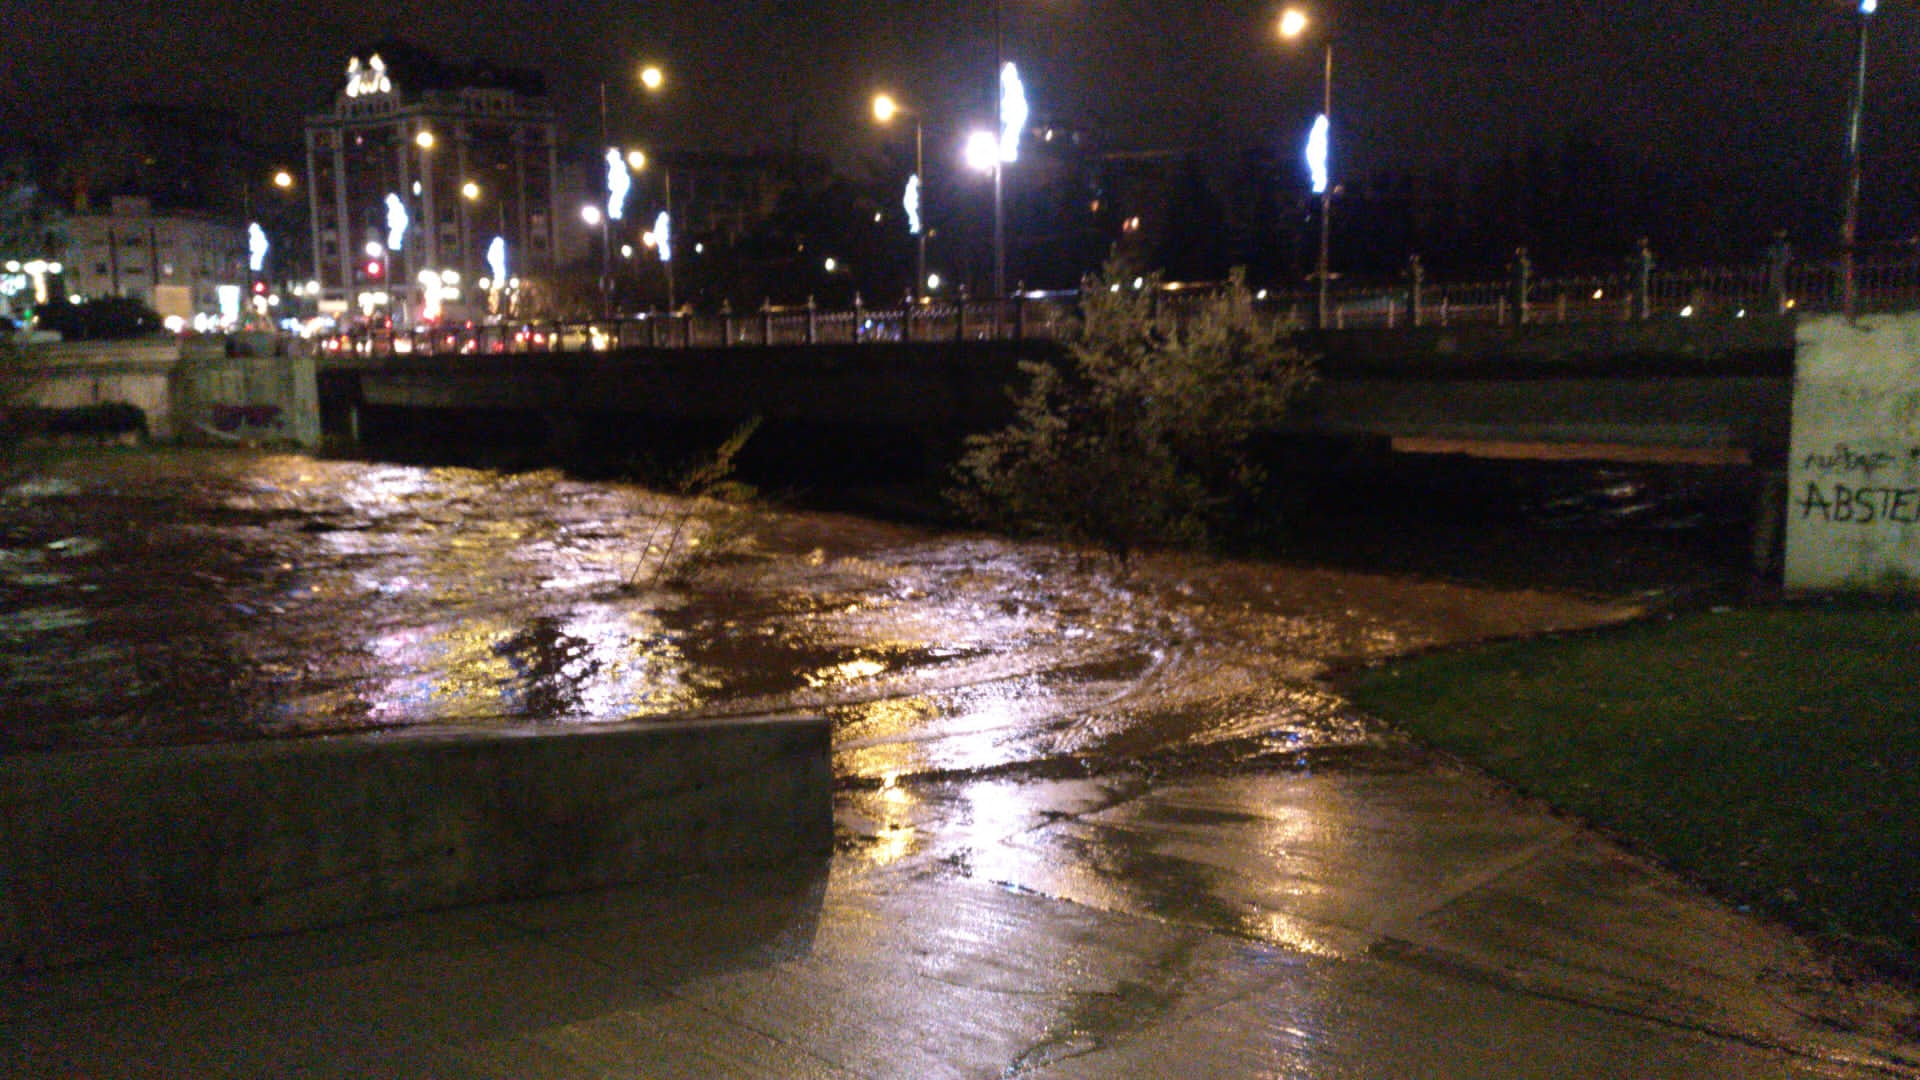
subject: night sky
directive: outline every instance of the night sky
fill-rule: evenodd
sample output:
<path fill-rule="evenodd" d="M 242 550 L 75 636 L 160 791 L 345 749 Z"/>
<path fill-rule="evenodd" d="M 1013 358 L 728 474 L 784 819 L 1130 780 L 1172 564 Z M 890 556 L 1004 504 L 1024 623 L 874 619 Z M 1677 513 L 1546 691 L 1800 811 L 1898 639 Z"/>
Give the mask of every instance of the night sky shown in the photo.
<path fill-rule="evenodd" d="M 865 103 L 882 86 L 921 106 L 934 123 L 989 117 L 992 5 L 986 0 L 668 2 L 511 0 L 477 3 L 367 0 L 134 3 L 127 0 L 0 0 L 7 43 L 0 61 L 0 121 L 36 128 L 87 108 L 133 101 L 225 106 L 242 112 L 263 139 L 293 143 L 301 114 L 326 106 L 355 47 L 391 34 L 406 37 L 454 59 L 481 57 L 541 70 L 574 134 L 587 138 L 597 125 L 596 84 L 612 82 L 615 132 L 667 147 L 746 149 L 800 142 L 850 165 L 879 146 Z M 1342 175 L 1486 159 L 1578 128 L 1638 167 L 1670 171 L 1763 207 L 1807 201 L 1837 204 L 1856 5 L 1842 0 L 1349 0 L 1316 6 L 1334 17 L 1336 146 Z M 1099 127 L 1124 148 L 1196 147 L 1222 158 L 1263 143 L 1293 155 L 1318 104 L 1319 50 L 1280 43 L 1272 30 L 1279 3 L 1124 0 L 1004 0 L 1006 55 L 1022 64 L 1037 116 Z M 1920 13 L 1902 0 L 1885 0 L 1875 21 L 1865 149 L 1869 239 L 1895 240 L 1920 230 L 1920 96 L 1912 75 L 1920 61 Z M 648 103 L 630 86 L 643 60 L 661 62 L 673 80 L 668 94 Z"/>

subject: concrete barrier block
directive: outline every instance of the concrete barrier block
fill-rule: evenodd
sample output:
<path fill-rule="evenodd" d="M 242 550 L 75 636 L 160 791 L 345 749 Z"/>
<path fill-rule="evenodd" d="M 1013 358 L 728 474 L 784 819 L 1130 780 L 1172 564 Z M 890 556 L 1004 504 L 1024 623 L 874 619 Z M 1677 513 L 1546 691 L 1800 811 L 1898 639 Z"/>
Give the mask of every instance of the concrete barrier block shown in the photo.
<path fill-rule="evenodd" d="M 325 926 L 443 907 L 567 892 L 827 857 L 832 843 L 830 736 L 824 719 L 637 724 L 561 733 L 383 736 L 24 756 L 0 759 L 0 819 L 7 823 L 0 861 L 0 952 L 17 971 L 173 946 Z"/>

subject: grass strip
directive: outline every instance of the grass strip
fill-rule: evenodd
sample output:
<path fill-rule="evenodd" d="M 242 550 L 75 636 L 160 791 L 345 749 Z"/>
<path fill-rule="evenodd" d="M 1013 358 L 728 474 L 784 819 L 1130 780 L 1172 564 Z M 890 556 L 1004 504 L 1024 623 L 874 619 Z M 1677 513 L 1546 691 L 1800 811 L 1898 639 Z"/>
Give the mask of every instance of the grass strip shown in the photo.
<path fill-rule="evenodd" d="M 1415 659 L 1358 675 L 1351 688 L 1355 703 L 1419 739 L 1476 764 L 1529 793 L 1596 824 L 1737 904 L 1752 906 L 1904 976 L 1920 975 L 1920 614 L 1878 606 L 1823 604 L 1691 614 L 1596 634 L 1528 641 Z"/>

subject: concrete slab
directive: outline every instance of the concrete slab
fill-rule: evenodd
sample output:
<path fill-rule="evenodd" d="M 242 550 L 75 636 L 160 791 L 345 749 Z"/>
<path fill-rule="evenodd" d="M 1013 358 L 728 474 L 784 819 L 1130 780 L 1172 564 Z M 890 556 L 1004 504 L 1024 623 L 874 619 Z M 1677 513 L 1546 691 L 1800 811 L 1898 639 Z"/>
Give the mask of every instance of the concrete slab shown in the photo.
<path fill-rule="evenodd" d="M 15 969 L 37 968 L 138 951 L 360 921 L 414 911 L 663 879 L 709 870 L 825 857 L 832 839 L 829 733 L 824 719 L 638 724 L 565 731 L 291 740 L 139 750 L 0 757 L 0 816 L 10 824 L 0 843 L 0 950 Z"/>
<path fill-rule="evenodd" d="M 710 877 L 675 890 L 621 889 L 503 904 L 200 950 L 192 962 L 142 960 L 51 972 L 0 987 L 0 1074 L 16 1078 L 289 1076 L 519 1080 L 630 1077 L 1560 1077 L 1920 1077 L 1912 994 L 1834 974 L 1790 935 L 1705 899 L 1653 867 L 1470 774 L 1405 759 L 1379 771 L 1257 771 L 1177 779 L 953 780 L 840 793 L 840 852 L 826 869 Z M 888 837 L 912 830 L 905 854 Z"/>

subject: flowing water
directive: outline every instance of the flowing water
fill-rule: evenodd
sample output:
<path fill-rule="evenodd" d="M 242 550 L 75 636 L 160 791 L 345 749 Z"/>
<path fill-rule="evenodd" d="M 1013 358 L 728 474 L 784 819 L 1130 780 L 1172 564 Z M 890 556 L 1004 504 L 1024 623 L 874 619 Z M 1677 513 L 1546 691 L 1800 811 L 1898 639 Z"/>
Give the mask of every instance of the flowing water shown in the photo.
<path fill-rule="evenodd" d="M 1146 558 L 1126 567 L 1052 547 L 910 528 L 831 514 L 727 509 L 553 472 L 514 473 L 322 460 L 296 455 L 169 451 L 56 455 L 12 468 L 0 501 L 0 752 L 385 731 L 532 728 L 669 718 L 825 713 L 833 718 L 840 775 L 879 784 L 899 775 L 1137 761 L 1158 754 L 1299 754 L 1376 738 L 1315 680 L 1330 667 L 1446 644 L 1621 619 L 1633 605 L 1518 589 L 1493 591 L 1375 574 L 1180 558 Z"/>

